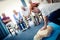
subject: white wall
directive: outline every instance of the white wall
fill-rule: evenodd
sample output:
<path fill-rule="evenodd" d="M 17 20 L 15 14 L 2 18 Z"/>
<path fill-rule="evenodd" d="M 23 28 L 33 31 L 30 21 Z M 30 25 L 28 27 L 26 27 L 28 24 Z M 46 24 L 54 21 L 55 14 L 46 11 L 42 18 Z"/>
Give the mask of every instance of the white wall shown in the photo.
<path fill-rule="evenodd" d="M 6 13 L 6 15 L 10 17 L 15 24 L 15 22 L 13 16 L 13 12 L 14 8 L 16 11 L 20 11 L 20 7 L 23 6 L 20 0 L 7 0 L 3 1 L 0 1 L 0 17 L 2 13 Z M 29 0 L 25 0 L 25 1 L 27 5 L 28 8 L 29 6 Z M 40 0 L 37 0 L 38 1 Z M 34 0 L 34 1 L 35 1 L 35 0 Z"/>
<path fill-rule="evenodd" d="M 2 13 L 6 13 L 6 15 L 10 17 L 15 24 L 15 22 L 13 16 L 13 11 L 14 9 L 18 11 L 20 11 L 20 8 L 22 5 L 20 1 L 21 0 L 7 0 L 3 1 L 0 1 L 0 17 Z"/>

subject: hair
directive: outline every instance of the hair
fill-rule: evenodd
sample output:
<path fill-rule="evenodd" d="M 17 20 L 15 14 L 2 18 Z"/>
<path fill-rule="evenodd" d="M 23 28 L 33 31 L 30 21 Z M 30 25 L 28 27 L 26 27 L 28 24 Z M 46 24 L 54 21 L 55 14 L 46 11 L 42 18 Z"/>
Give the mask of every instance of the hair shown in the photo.
<path fill-rule="evenodd" d="M 32 3 L 31 7 L 32 6 L 31 10 L 32 9 L 33 11 L 34 7 L 38 7 L 39 5 L 39 3 Z M 33 7 L 33 5 L 34 5 L 34 6 Z"/>

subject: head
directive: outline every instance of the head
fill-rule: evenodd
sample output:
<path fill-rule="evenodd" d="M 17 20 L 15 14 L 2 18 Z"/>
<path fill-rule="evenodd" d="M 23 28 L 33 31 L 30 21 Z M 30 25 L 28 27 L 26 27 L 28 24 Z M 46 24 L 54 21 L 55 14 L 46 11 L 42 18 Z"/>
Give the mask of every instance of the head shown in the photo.
<path fill-rule="evenodd" d="M 29 0 L 30 5 L 32 2 L 32 0 Z"/>
<path fill-rule="evenodd" d="M 25 7 L 21 7 L 22 10 L 26 11 Z"/>
<path fill-rule="evenodd" d="M 16 10 L 13 10 L 13 13 L 16 14 L 17 14 Z"/>
<path fill-rule="evenodd" d="M 2 16 L 5 17 L 6 17 L 5 13 L 2 13 Z"/>
<path fill-rule="evenodd" d="M 34 7 L 32 11 L 32 12 L 36 13 L 40 13 L 40 10 L 36 7 Z"/>

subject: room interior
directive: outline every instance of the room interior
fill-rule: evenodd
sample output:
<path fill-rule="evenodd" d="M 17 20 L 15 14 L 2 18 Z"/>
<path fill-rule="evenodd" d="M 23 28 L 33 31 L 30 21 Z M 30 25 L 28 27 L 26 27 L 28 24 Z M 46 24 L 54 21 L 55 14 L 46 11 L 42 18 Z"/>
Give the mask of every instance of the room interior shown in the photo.
<path fill-rule="evenodd" d="M 14 24 L 16 24 L 16 22 L 13 17 L 13 12 L 11 11 L 16 10 L 17 12 L 21 12 L 21 8 L 22 6 L 27 7 L 29 8 L 30 6 L 29 1 L 31 0 L 0 0 L 0 40 L 33 40 L 33 38 L 34 36 L 43 25 L 44 23 L 43 24 L 43 19 L 41 17 L 41 21 L 39 25 L 35 26 L 32 25 L 30 29 L 28 29 L 25 31 L 24 32 L 20 31 L 16 32 L 19 34 L 17 35 L 16 36 L 13 32 L 13 36 L 11 35 L 7 27 L 3 24 L 1 19 L 2 15 L 2 13 L 4 13 L 5 11 L 6 16 L 9 16 Z M 45 38 L 42 40 L 60 40 L 59 37 L 60 39 L 60 33 L 58 29 L 57 32 L 56 30 L 53 34 L 52 32 L 52 36 L 47 38 Z M 60 2 L 60 0 L 49 0 L 52 2 L 50 3 L 55 3 Z M 40 0 L 37 0 L 38 3 Z M 32 0 L 34 1 L 36 0 Z M 57 38 L 58 38 L 59 39 L 57 39 Z"/>

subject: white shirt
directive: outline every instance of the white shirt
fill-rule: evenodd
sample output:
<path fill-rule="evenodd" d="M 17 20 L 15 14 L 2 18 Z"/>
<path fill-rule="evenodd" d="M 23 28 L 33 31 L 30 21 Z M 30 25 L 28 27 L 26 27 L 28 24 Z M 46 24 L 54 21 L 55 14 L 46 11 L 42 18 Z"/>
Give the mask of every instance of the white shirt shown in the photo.
<path fill-rule="evenodd" d="M 26 10 L 24 10 L 26 11 L 22 10 L 22 16 L 25 15 L 23 16 L 28 16 L 30 12 L 30 10 L 29 9 L 25 7 Z"/>
<path fill-rule="evenodd" d="M 49 4 L 40 4 L 38 7 L 42 13 L 43 16 L 47 16 L 48 15 L 54 11 L 58 9 L 60 9 L 60 3 L 51 3 Z"/>

